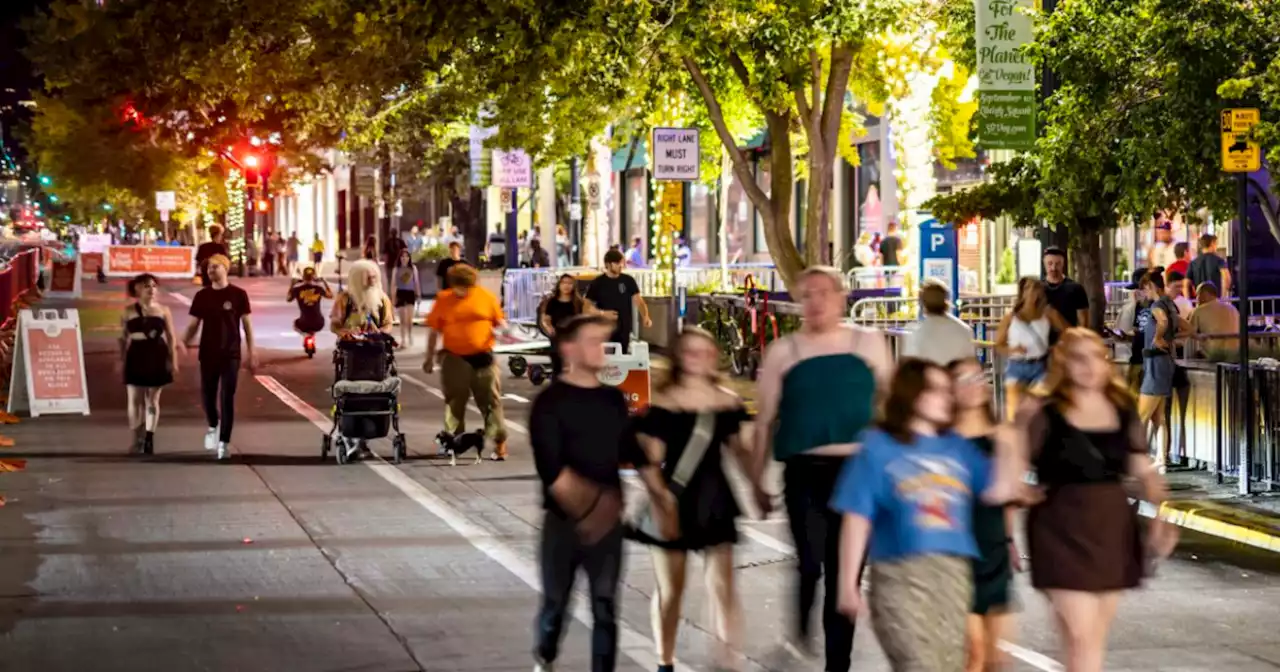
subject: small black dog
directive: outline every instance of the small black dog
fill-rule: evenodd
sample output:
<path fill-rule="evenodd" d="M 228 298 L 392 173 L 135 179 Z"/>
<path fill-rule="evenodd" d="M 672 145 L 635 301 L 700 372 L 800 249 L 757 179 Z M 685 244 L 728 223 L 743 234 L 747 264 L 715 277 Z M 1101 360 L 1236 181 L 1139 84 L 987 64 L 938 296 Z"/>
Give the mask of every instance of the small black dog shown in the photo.
<path fill-rule="evenodd" d="M 484 434 L 480 431 L 465 432 L 456 436 L 446 431 L 440 431 L 435 438 L 435 442 L 442 454 L 450 455 L 450 466 L 457 466 L 457 455 L 464 454 L 469 450 L 475 450 L 476 454 L 474 463 L 479 464 L 482 460 L 482 456 L 485 444 Z"/>

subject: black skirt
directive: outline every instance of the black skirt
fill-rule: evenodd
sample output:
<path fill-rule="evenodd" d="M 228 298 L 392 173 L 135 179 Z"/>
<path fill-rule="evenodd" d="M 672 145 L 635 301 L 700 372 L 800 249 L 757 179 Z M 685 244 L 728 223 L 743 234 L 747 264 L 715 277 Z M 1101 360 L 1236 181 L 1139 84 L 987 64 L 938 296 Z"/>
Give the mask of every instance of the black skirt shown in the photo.
<path fill-rule="evenodd" d="M 395 300 L 394 304 L 396 308 L 416 305 L 417 299 L 416 293 L 412 290 L 405 290 L 397 289 L 395 293 Z"/>
<path fill-rule="evenodd" d="M 153 339 L 131 341 L 125 356 L 124 376 L 126 385 L 147 388 L 156 388 L 165 386 L 173 382 L 173 376 L 170 369 L 168 347 L 163 341 Z"/>

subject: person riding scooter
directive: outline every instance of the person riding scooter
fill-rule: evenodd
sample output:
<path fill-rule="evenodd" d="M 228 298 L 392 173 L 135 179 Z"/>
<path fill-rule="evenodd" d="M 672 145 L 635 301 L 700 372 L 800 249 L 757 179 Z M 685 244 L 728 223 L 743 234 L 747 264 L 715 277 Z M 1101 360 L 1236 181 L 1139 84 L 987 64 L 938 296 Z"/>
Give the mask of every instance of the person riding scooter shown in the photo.
<path fill-rule="evenodd" d="M 334 294 L 325 280 L 317 276 L 314 268 L 305 268 L 301 280 L 295 279 L 291 282 L 287 299 L 298 303 L 300 315 L 294 322 L 294 329 L 304 335 L 304 349 L 309 356 L 315 353 L 314 335 L 326 328 L 327 322 L 320 306 L 321 300 L 325 298 L 333 298 Z"/>

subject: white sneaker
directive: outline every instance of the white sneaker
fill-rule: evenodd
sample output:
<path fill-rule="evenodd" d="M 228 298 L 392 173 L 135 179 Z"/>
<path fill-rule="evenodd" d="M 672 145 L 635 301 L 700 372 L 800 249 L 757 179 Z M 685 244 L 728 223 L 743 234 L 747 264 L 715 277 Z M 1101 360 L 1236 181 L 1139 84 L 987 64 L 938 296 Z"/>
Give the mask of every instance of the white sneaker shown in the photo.
<path fill-rule="evenodd" d="M 217 445 L 217 459 L 220 461 L 225 461 L 230 459 L 230 455 L 229 444 L 226 442 L 219 442 Z"/>
<path fill-rule="evenodd" d="M 215 450 L 218 446 L 218 436 L 219 432 L 217 427 L 209 427 L 204 438 L 204 448 L 209 451 Z"/>
<path fill-rule="evenodd" d="M 534 672 L 554 672 L 554 667 L 553 663 L 546 662 L 540 661 L 535 662 Z"/>

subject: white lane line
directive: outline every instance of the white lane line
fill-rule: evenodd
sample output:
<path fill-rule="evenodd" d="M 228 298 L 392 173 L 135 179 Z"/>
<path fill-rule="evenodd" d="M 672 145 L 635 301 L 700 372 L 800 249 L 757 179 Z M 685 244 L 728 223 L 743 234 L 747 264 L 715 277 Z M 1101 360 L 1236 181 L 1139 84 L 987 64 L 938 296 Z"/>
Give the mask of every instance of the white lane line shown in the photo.
<path fill-rule="evenodd" d="M 190 298 L 182 294 L 175 292 L 166 292 L 166 295 L 170 297 L 179 304 L 190 307 L 192 302 Z"/>
<path fill-rule="evenodd" d="M 423 389 L 438 398 L 443 399 L 444 397 L 443 392 L 437 388 L 411 375 L 403 373 L 398 373 L 399 377 L 406 382 Z M 521 434 L 528 435 L 530 431 L 525 426 L 508 418 L 504 418 L 505 423 L 509 429 Z M 479 409 L 472 403 L 468 403 L 468 410 L 479 415 Z"/>
<path fill-rule="evenodd" d="M 365 461 L 361 463 L 450 527 L 474 547 L 492 559 L 538 593 L 542 593 L 539 569 L 535 564 L 526 560 L 491 532 L 473 523 L 459 511 L 393 465 L 379 459 L 379 462 Z M 623 622 L 618 622 L 620 652 L 642 667 L 653 669 L 658 663 L 654 650 L 654 642 Z M 256 380 L 288 406 L 324 432 L 330 429 L 330 419 L 304 401 L 271 376 L 257 375 Z M 574 603 L 573 617 L 590 628 L 592 620 L 587 597 L 580 594 Z M 704 672 L 698 667 L 681 665 L 695 672 Z"/>
<path fill-rule="evenodd" d="M 522 396 L 509 393 L 503 395 L 503 399 L 509 399 L 521 403 L 530 403 L 530 400 Z"/>

